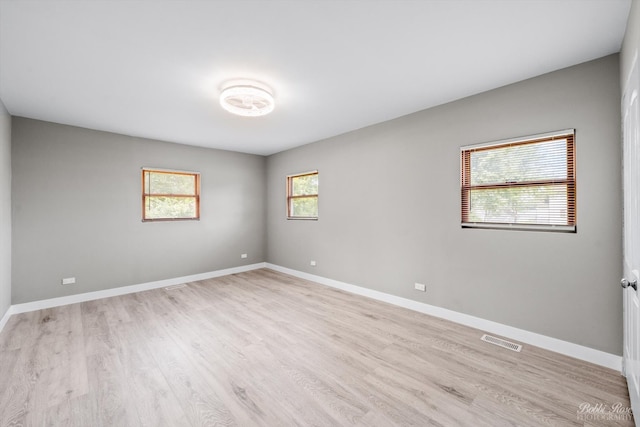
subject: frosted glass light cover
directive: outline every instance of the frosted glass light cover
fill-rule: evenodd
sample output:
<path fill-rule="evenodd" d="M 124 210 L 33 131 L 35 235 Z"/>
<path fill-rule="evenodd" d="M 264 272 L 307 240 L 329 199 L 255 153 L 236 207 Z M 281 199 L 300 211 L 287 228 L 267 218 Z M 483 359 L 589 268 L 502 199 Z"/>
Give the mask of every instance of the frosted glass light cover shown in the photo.
<path fill-rule="evenodd" d="M 238 115 L 250 117 L 261 116 L 268 114 L 274 110 L 274 97 L 267 91 L 257 87 L 248 85 L 240 85 L 238 86 L 232 86 L 222 91 L 220 98 L 220 104 L 228 112 Z"/>

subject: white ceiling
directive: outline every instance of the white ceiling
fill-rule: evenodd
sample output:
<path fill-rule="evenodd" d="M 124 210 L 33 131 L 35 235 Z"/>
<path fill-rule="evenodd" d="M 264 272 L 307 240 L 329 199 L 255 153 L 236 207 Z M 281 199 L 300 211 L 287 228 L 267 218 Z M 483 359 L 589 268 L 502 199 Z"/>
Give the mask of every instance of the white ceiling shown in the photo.
<path fill-rule="evenodd" d="M 469 0 L 377 1 L 373 0 L 207 1 L 122 0 L 118 1 L 0 0 L 0 97 L 13 115 L 162 140 L 267 155 L 620 51 L 631 0 Z M 244 118 L 233 116 L 220 107 L 217 99 L 224 81 L 244 78 L 257 79 L 272 87 L 277 102 L 275 111 L 266 117 Z"/>

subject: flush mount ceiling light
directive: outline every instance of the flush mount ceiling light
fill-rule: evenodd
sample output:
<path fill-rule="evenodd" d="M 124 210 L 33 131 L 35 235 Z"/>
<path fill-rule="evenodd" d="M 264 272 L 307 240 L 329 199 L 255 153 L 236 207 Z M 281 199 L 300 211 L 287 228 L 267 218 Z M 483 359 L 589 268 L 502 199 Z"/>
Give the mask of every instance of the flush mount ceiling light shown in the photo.
<path fill-rule="evenodd" d="M 253 83 L 244 83 L 242 84 L 236 84 L 226 87 L 222 92 L 220 96 L 220 104 L 226 111 L 240 116 L 253 117 L 266 115 L 273 111 L 274 107 L 274 99 L 270 91 Z"/>

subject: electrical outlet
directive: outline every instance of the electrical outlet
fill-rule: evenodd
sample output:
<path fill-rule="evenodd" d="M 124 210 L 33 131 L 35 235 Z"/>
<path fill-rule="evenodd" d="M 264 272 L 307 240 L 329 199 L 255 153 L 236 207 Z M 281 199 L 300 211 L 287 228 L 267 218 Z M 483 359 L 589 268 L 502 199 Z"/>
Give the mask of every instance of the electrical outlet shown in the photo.
<path fill-rule="evenodd" d="M 419 283 L 415 283 L 414 285 L 414 289 L 419 291 L 426 292 L 426 285 L 424 284 Z"/>
<path fill-rule="evenodd" d="M 241 258 L 244 259 L 246 259 L 248 255 L 245 253 L 243 254 L 241 254 Z"/>
<path fill-rule="evenodd" d="M 316 266 L 316 262 L 315 260 L 311 260 L 310 263 L 310 265 L 315 267 Z"/>
<path fill-rule="evenodd" d="M 62 285 L 67 285 L 74 284 L 76 283 L 76 279 L 75 277 L 71 277 L 69 278 L 63 278 L 62 281 Z"/>

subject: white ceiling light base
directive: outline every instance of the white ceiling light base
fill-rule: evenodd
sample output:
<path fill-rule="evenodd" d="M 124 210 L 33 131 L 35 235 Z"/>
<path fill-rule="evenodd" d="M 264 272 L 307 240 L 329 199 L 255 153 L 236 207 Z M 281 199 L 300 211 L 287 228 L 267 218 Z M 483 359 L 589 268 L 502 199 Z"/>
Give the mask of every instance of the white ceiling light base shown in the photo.
<path fill-rule="evenodd" d="M 270 90 L 255 82 L 244 82 L 241 84 L 233 84 L 225 88 L 220 95 L 220 105 L 227 111 L 234 114 L 247 117 L 252 117 L 263 116 L 272 112 L 275 106 L 273 97 Z"/>

